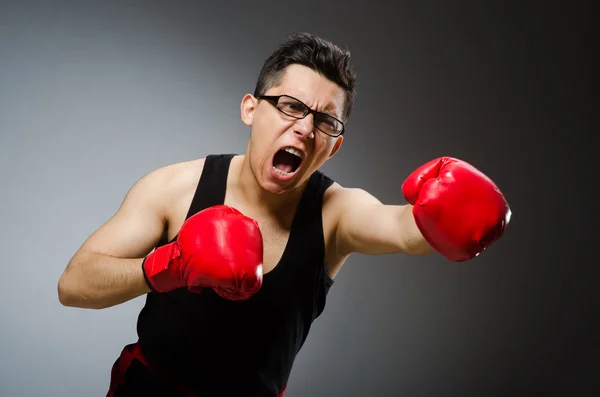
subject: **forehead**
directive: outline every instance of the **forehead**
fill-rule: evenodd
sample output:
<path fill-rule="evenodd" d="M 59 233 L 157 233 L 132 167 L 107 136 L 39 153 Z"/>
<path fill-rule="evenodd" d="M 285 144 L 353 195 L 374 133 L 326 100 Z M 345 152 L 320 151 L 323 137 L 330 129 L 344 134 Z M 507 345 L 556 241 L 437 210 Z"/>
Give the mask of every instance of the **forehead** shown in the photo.
<path fill-rule="evenodd" d="M 326 112 L 341 116 L 345 99 L 345 93 L 342 88 L 322 75 L 305 66 L 293 64 L 286 68 L 278 84 L 270 91 L 275 90 L 280 94 L 286 94 L 294 97 L 306 103 L 317 110 Z"/>

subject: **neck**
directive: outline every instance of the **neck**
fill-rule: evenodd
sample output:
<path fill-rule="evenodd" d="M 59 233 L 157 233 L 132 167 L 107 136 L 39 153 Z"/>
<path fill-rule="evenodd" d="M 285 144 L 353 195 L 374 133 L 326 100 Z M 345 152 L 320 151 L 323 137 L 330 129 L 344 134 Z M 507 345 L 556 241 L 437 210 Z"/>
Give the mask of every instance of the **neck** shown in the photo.
<path fill-rule="evenodd" d="M 284 216 L 289 213 L 291 208 L 295 209 L 302 196 L 306 182 L 289 190 L 279 193 L 274 193 L 264 190 L 258 183 L 249 163 L 249 156 L 243 155 L 241 161 L 235 170 L 236 180 L 236 190 L 242 200 L 260 211 Z"/>

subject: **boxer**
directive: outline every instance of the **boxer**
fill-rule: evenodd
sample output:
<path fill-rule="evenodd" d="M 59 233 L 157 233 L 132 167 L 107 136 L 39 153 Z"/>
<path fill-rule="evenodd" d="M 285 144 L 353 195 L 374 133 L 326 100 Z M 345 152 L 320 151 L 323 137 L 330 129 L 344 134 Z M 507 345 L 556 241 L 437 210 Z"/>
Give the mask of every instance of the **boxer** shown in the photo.
<path fill-rule="evenodd" d="M 141 295 L 146 299 L 137 322 L 138 339 L 125 346 L 113 365 L 108 396 L 236 396 L 275 397 L 284 395 L 296 356 L 304 344 L 314 321 L 323 313 L 328 292 L 347 258 L 353 253 L 423 255 L 437 253 L 452 262 L 471 261 L 503 236 L 511 217 L 510 207 L 497 185 L 481 171 L 462 159 L 443 157 L 424 162 L 397 183 L 399 204 L 385 205 L 363 189 L 340 186 L 319 169 L 341 149 L 355 96 L 356 76 L 350 64 L 350 54 L 330 42 L 307 33 L 294 34 L 265 60 L 253 94 L 243 96 L 240 106 L 241 121 L 251 130 L 244 154 L 217 154 L 165 166 L 150 172 L 132 186 L 118 211 L 86 240 L 71 259 L 58 283 L 59 300 L 66 306 L 99 309 L 121 304 Z"/>

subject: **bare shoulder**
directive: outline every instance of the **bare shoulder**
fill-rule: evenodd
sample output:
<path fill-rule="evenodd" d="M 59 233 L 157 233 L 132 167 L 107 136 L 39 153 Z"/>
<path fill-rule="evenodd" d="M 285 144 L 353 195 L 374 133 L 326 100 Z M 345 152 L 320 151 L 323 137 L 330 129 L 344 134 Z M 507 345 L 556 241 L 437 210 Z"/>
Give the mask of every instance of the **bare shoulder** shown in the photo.
<path fill-rule="evenodd" d="M 329 188 L 325 191 L 323 199 L 323 215 L 328 218 L 333 217 L 339 210 L 339 206 L 345 197 L 345 193 L 347 189 L 335 181 Z"/>
<path fill-rule="evenodd" d="M 205 159 L 203 158 L 168 165 L 157 172 L 164 174 L 161 176 L 163 189 L 161 204 L 166 220 L 169 238 L 175 235 L 184 221 L 187 214 L 198 185 L 203 170 Z"/>
<path fill-rule="evenodd" d="M 334 182 L 330 188 L 325 192 L 323 206 L 323 212 L 339 220 L 339 216 L 349 209 L 357 205 L 380 204 L 379 200 L 371 194 L 365 190 L 360 188 L 354 188 L 344 187 L 338 183 Z"/>
<path fill-rule="evenodd" d="M 350 208 L 362 202 L 370 202 L 375 199 L 369 193 L 362 189 L 358 188 L 346 188 L 335 181 L 325 192 L 323 200 L 322 214 L 323 222 L 323 227 L 326 249 L 326 256 L 325 260 L 328 272 L 331 278 L 335 278 L 338 273 L 341 269 L 346 261 L 348 254 L 345 254 L 340 242 L 338 231 L 341 219 L 343 214 L 348 212 Z"/>
<path fill-rule="evenodd" d="M 134 185 L 128 194 L 134 193 L 148 195 L 157 204 L 161 207 L 167 209 L 169 203 L 186 191 L 196 183 L 202 171 L 204 159 L 195 159 L 167 165 L 154 169 L 139 179 Z"/>
<path fill-rule="evenodd" d="M 351 251 L 347 249 L 345 242 L 343 238 L 348 223 L 357 218 L 355 213 L 368 214 L 371 206 L 376 206 L 382 204 L 379 200 L 364 189 L 344 187 L 338 183 L 334 183 L 325 193 L 323 203 L 322 216 L 326 247 L 326 263 L 331 277 L 335 277 L 345 262 Z"/>
<path fill-rule="evenodd" d="M 158 180 L 170 185 L 172 187 L 177 187 L 183 184 L 190 183 L 192 179 L 198 178 L 201 173 L 205 159 L 201 158 L 202 159 L 197 159 L 170 164 L 156 169 L 149 173 L 148 176 L 151 175 Z"/>
<path fill-rule="evenodd" d="M 191 189 L 195 190 L 200 177 L 202 173 L 205 159 L 203 158 L 178 163 L 166 166 L 161 169 L 156 170 L 156 172 L 161 174 L 166 192 L 166 196 L 170 201 Z"/>
<path fill-rule="evenodd" d="M 338 183 L 333 183 L 331 187 L 325 192 L 323 200 L 323 208 L 322 210 L 324 222 L 326 229 L 326 233 L 329 232 L 333 238 L 339 232 L 340 224 L 344 222 L 344 218 L 348 218 L 348 216 L 357 211 L 364 211 L 369 209 L 373 206 L 381 205 L 381 202 L 374 196 L 364 189 L 344 187 Z"/>

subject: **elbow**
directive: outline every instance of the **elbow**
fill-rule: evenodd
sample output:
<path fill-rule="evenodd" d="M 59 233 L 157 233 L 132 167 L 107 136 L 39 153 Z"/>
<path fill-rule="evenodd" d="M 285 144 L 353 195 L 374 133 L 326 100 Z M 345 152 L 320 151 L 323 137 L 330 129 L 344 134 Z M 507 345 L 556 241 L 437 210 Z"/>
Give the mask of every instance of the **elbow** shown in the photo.
<path fill-rule="evenodd" d="M 75 275 L 65 273 L 60 278 L 57 285 L 57 289 L 58 299 L 61 305 L 68 307 L 87 309 L 102 309 L 112 306 L 101 300 L 95 299 L 89 292 L 86 286 L 83 286 L 80 280 L 76 279 Z"/>
<path fill-rule="evenodd" d="M 89 303 L 84 295 L 81 284 L 76 275 L 71 272 L 66 271 L 60 278 L 58 281 L 57 288 L 58 299 L 61 305 L 66 307 L 87 308 Z"/>
<path fill-rule="evenodd" d="M 57 286 L 57 290 L 59 302 L 64 306 L 69 307 L 77 307 L 76 302 L 74 290 L 70 287 L 70 283 L 67 275 L 63 274 L 59 280 Z"/>
<path fill-rule="evenodd" d="M 73 257 L 59 279 L 57 285 L 57 293 L 60 304 L 66 307 L 71 307 L 82 308 L 85 300 L 82 292 L 83 292 L 81 280 L 81 275 L 78 271 L 79 267 L 75 261 L 75 257 Z"/>

